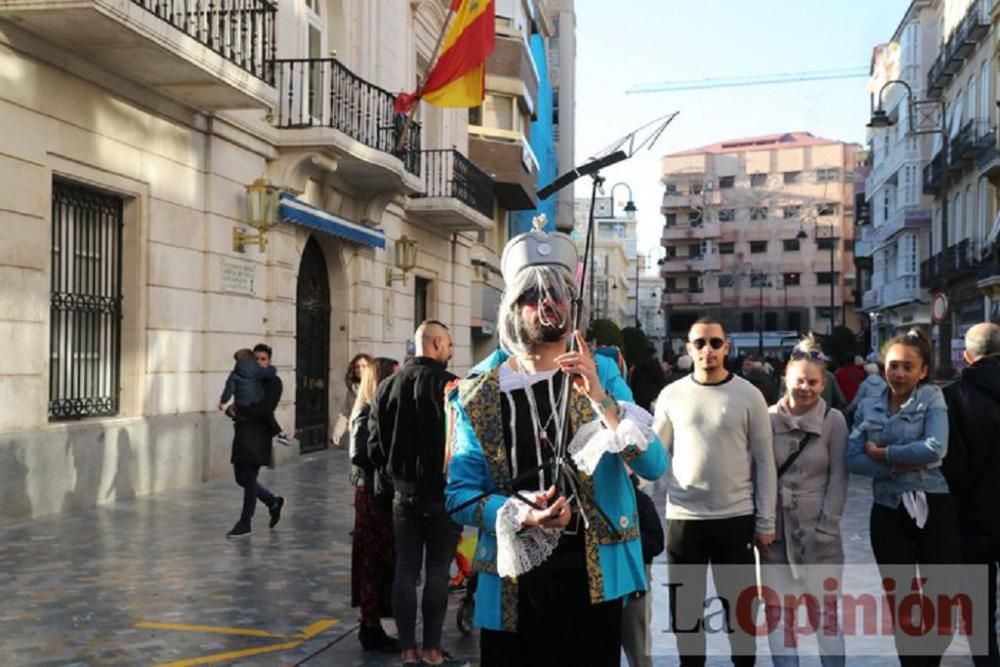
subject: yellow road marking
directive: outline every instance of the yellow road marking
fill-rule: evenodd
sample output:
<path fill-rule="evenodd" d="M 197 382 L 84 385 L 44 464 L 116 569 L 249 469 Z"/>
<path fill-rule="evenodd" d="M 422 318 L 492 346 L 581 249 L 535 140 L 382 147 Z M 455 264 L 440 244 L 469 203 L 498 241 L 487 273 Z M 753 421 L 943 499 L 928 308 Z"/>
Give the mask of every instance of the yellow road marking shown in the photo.
<path fill-rule="evenodd" d="M 299 647 L 304 641 L 316 636 L 340 622 L 336 619 L 322 619 L 311 624 L 299 633 L 292 635 L 272 633 L 264 630 L 216 626 L 153 622 L 144 621 L 136 623 L 136 627 L 143 628 L 175 631 L 212 633 L 269 638 L 294 638 L 297 640 L 255 648 L 250 648 L 160 664 L 156 667 L 193 667 L 212 664 L 241 658 L 293 649 Z"/>
<path fill-rule="evenodd" d="M 323 632 L 329 628 L 339 623 L 338 619 L 324 619 L 311 624 L 298 635 L 304 639 L 309 639 Z"/>
<path fill-rule="evenodd" d="M 297 648 L 303 641 L 295 641 L 257 648 L 247 649 L 215 654 L 158 665 L 157 667 L 193 667 L 201 665 L 206 665 L 258 655 Z"/>
<path fill-rule="evenodd" d="M 273 638 L 285 638 L 299 635 L 277 634 L 264 630 L 241 628 L 234 628 L 218 626 L 182 624 L 159 622 L 144 622 L 135 623 L 138 628 L 167 630 L 176 631 L 210 633 L 247 636 Z"/>

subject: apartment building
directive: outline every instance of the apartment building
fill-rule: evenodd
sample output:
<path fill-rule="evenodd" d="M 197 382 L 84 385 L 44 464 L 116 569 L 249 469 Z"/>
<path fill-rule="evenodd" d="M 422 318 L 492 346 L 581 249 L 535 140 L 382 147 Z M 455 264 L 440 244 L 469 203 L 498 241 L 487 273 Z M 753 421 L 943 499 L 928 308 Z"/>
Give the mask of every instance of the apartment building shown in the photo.
<path fill-rule="evenodd" d="M 411 128 L 392 112 L 395 91 L 412 90 L 428 65 L 447 12 L 447 1 L 314 0 L 276 5 L 264 0 L 173 3 L 85 1 L 71 6 L 14 0 L 0 6 L 0 117 L 7 129 L 0 165 L 9 192 L 0 215 L 0 327 L 9 343 L 0 370 L 0 517 L 38 516 L 230 476 L 231 425 L 215 408 L 234 350 L 262 341 L 270 344 L 286 389 L 276 417 L 301 445 L 278 453 L 283 459 L 326 446 L 343 394 L 346 363 L 358 351 L 402 359 L 416 322 L 431 316 L 449 324 L 455 340 L 454 368 L 461 373 L 473 360 L 473 254 L 484 236 L 502 245 L 507 210 L 535 205 L 532 157 L 514 128 L 501 142 L 479 130 L 469 137 L 469 112 L 422 106 Z M 481 111 L 520 124 L 534 74 L 521 37 L 500 36 L 497 60 L 517 67 L 495 84 L 511 92 L 506 110 L 492 100 Z M 278 188 L 263 190 L 273 213 L 261 237 L 248 224 L 247 204 L 256 200 L 258 178 Z"/>
<path fill-rule="evenodd" d="M 841 323 L 857 331 L 858 324 L 853 305 L 853 169 L 860 146 L 816 137 L 806 131 L 780 134 L 731 140 L 664 156 L 662 164 L 664 226 L 661 241 L 666 253 L 660 262 L 660 273 L 664 281 L 663 300 L 668 336 L 673 343 L 682 340 L 691 324 L 700 316 L 719 318 L 730 332 L 786 332 L 791 336 L 807 330 L 824 332 Z"/>

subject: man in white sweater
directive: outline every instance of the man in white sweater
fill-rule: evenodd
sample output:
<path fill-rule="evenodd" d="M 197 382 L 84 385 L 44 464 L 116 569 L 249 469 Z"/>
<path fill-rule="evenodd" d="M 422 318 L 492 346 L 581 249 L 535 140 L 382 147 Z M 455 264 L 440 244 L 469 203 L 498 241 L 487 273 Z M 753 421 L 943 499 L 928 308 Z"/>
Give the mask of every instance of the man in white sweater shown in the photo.
<path fill-rule="evenodd" d="M 665 387 L 656 402 L 654 427 L 664 446 L 672 451 L 672 463 L 666 477 L 667 495 L 667 548 L 672 631 L 676 634 L 682 667 L 705 665 L 705 632 L 727 632 L 735 665 L 755 664 L 754 637 L 742 631 L 735 615 L 738 595 L 756 586 L 753 545 L 768 545 L 774 540 L 777 496 L 777 481 L 768 408 L 758 388 L 726 370 L 724 362 L 730 347 L 721 323 L 702 318 L 691 327 L 686 348 L 694 363 L 694 373 Z M 705 597 L 707 565 L 713 564 L 713 575 L 720 600 Z M 724 578 L 714 565 L 724 565 Z"/>

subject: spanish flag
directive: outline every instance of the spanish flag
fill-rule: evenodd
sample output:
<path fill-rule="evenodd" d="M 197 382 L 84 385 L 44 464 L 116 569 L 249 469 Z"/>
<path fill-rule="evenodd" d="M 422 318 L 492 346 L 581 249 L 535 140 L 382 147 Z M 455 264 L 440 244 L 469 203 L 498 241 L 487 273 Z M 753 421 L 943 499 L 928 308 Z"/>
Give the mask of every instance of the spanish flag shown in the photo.
<path fill-rule="evenodd" d="M 485 61 L 495 48 L 495 0 L 452 0 L 451 9 L 454 14 L 454 19 L 442 46 L 441 54 L 436 63 L 429 72 L 422 88 L 413 94 L 401 93 L 396 99 L 394 109 L 397 113 L 407 113 L 420 98 L 439 107 L 464 108 L 479 106 L 482 102 L 485 92 Z"/>

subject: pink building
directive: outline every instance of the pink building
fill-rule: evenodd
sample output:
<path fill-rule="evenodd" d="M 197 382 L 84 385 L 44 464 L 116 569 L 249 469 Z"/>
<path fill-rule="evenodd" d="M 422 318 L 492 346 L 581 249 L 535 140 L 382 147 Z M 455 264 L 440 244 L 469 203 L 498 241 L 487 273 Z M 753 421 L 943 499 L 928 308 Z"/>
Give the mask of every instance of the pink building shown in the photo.
<path fill-rule="evenodd" d="M 692 321 L 704 315 L 721 320 L 729 332 L 769 333 L 764 346 L 774 350 L 781 338 L 812 330 L 824 333 L 833 325 L 845 324 L 855 330 L 859 329 L 854 303 L 853 231 L 855 163 L 860 146 L 816 137 L 806 131 L 731 140 L 662 157 L 662 178 L 665 188 L 662 209 L 665 219 L 661 242 L 666 251 L 660 267 L 664 283 L 663 307 L 668 314 L 670 334 L 675 341 L 684 337 Z"/>

